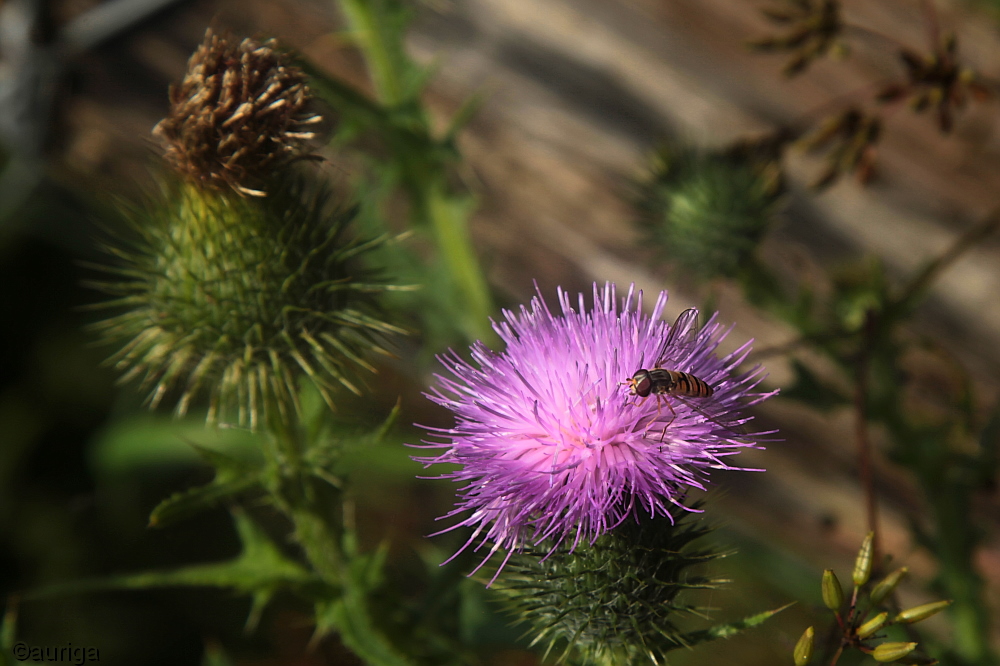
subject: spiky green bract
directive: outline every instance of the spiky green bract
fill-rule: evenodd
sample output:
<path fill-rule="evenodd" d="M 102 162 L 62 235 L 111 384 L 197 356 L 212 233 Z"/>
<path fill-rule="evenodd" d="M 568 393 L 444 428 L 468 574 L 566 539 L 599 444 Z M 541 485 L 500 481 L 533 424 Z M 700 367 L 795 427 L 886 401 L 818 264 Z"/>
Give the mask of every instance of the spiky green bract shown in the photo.
<path fill-rule="evenodd" d="M 389 287 L 364 270 L 359 257 L 382 240 L 360 241 L 347 231 L 351 213 L 336 207 L 327 190 L 297 175 L 275 181 L 270 197 L 250 200 L 231 192 L 202 190 L 183 182 L 164 185 L 162 199 L 142 209 L 124 210 L 138 237 L 107 246 L 121 260 L 118 268 L 108 269 L 117 279 L 96 285 L 116 298 L 103 305 L 123 312 L 96 325 L 103 339 L 121 347 L 109 360 L 123 372 L 122 381 L 138 378 L 150 389 L 149 404 L 154 408 L 170 394 L 179 415 L 186 413 L 198 395 L 207 396 L 209 422 L 235 423 L 256 428 L 274 414 L 284 418 L 299 411 L 297 382 L 306 377 L 332 408 L 339 389 L 361 392 L 353 376 L 358 368 L 375 371 L 365 357 L 372 353 L 385 353 L 385 336 L 401 331 L 385 321 L 376 297 Z"/>
<path fill-rule="evenodd" d="M 575 654 L 589 663 L 663 664 L 666 652 L 707 639 L 679 629 L 678 620 L 702 613 L 681 594 L 687 591 L 712 588 L 723 582 L 707 577 L 695 567 L 723 555 L 707 547 L 697 547 L 692 543 L 712 530 L 697 515 L 678 512 L 679 516 L 625 522 L 590 545 L 579 545 L 572 551 L 562 546 L 550 555 L 544 544 L 512 557 L 496 584 L 517 621 L 527 624 L 534 643 L 547 643 L 547 654 L 554 649 L 562 649 L 560 660 Z"/>
<path fill-rule="evenodd" d="M 660 256 L 679 269 L 703 279 L 719 276 L 734 277 L 750 258 L 770 226 L 781 194 L 782 178 L 774 148 L 739 146 L 724 152 L 702 153 L 688 149 L 660 151 L 654 158 L 649 177 L 641 186 L 638 203 L 640 212 L 639 223 L 648 244 L 652 245 Z"/>

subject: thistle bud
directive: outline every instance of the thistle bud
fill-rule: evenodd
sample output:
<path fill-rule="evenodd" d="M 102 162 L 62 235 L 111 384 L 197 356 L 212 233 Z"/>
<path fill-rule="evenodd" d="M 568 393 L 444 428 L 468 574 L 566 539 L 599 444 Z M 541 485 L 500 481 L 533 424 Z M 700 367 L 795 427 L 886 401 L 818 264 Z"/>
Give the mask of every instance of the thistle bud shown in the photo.
<path fill-rule="evenodd" d="M 642 187 L 638 204 L 642 214 L 639 221 L 650 245 L 658 249 L 667 260 L 693 275 L 707 278 L 736 275 L 751 257 L 771 225 L 783 186 L 777 146 L 763 142 L 753 145 L 739 145 L 729 152 L 699 155 L 693 151 L 662 152 L 655 160 L 650 178 Z"/>
<path fill-rule="evenodd" d="M 865 538 L 857 556 L 854 568 L 852 574 L 852 579 L 856 587 L 864 585 L 869 579 L 872 568 L 874 532 L 869 532 Z"/>
<path fill-rule="evenodd" d="M 311 99 L 304 74 L 277 50 L 273 39 L 262 43 L 247 38 L 238 43 L 208 30 L 203 42 L 189 59 L 188 70 L 180 84 L 170 89 L 171 112 L 154 129 L 154 134 L 164 143 L 166 160 L 186 179 L 212 189 L 231 188 L 243 194 L 263 195 L 273 170 L 302 154 L 306 142 L 316 137 L 312 128 L 323 119 L 310 111 Z"/>
<path fill-rule="evenodd" d="M 795 666 L 806 666 L 812 657 L 814 645 L 814 627 L 810 626 L 805 631 L 800 638 L 795 646 L 793 653 L 794 661 Z"/>
<path fill-rule="evenodd" d="M 901 659 L 913 651 L 919 645 L 915 642 L 888 642 L 880 645 L 875 648 L 872 655 L 875 660 L 882 663 L 891 662 Z"/>
<path fill-rule="evenodd" d="M 208 422 L 229 422 L 255 428 L 272 413 L 286 415 L 298 411 L 299 379 L 310 381 L 332 409 L 338 389 L 361 393 L 353 377 L 357 369 L 375 370 L 364 357 L 385 351 L 386 337 L 400 329 L 384 322 L 376 295 L 390 288 L 372 277 L 360 263 L 358 256 L 376 244 L 352 239 L 346 228 L 351 214 L 333 207 L 327 192 L 298 179 L 289 179 L 266 199 L 248 199 L 231 192 L 210 192 L 187 183 L 165 188 L 164 198 L 144 211 L 129 211 L 138 239 L 129 246 L 111 248 L 124 265 L 107 270 L 119 279 L 95 285 L 118 298 L 102 305 L 121 313 L 96 325 L 106 342 L 121 346 L 110 360 L 123 373 L 122 382 L 137 377 L 148 389 L 151 408 L 170 396 L 176 398 L 176 413 L 183 416 L 199 394 L 208 398 Z"/>
<path fill-rule="evenodd" d="M 901 611 L 894 620 L 899 623 L 912 624 L 928 618 L 940 612 L 952 604 L 953 600 L 945 600 L 924 604 Z"/>
<path fill-rule="evenodd" d="M 856 632 L 859 639 L 864 639 L 878 631 L 886 622 L 888 616 L 888 612 L 882 612 L 861 625 Z"/>
<path fill-rule="evenodd" d="M 891 573 L 873 587 L 870 594 L 870 600 L 873 605 L 878 605 L 894 591 L 902 579 L 908 572 L 908 567 L 903 567 Z"/>
<path fill-rule="evenodd" d="M 821 588 L 822 596 L 825 605 L 830 609 L 836 612 L 840 609 L 843 604 L 844 598 L 843 590 L 839 581 L 832 569 L 827 569 L 823 572 Z"/>

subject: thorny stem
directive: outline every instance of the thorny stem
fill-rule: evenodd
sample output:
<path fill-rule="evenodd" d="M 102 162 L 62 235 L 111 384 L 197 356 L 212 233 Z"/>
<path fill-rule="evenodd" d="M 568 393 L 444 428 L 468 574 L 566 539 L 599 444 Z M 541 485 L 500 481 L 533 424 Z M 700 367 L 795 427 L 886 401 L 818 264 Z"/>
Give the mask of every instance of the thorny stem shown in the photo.
<path fill-rule="evenodd" d="M 855 431 L 858 448 L 858 461 L 860 481 L 865 494 L 866 512 L 869 531 L 874 533 L 872 556 L 877 563 L 879 557 L 879 534 L 877 522 L 877 504 L 872 469 L 871 443 L 868 432 L 867 416 L 869 353 L 877 331 L 877 323 L 875 311 L 869 309 L 866 314 L 856 369 L 857 373 L 854 397 Z M 857 589 L 855 589 L 852 611 L 857 594 Z"/>
<path fill-rule="evenodd" d="M 276 505 L 293 522 L 296 539 L 314 570 L 328 583 L 339 584 L 343 578 L 344 565 L 337 530 L 327 517 L 331 513 L 325 509 L 317 490 L 317 480 L 307 472 L 303 464 L 303 445 L 301 431 L 280 416 L 273 419 L 269 426 L 274 445 L 263 448 L 275 472 L 274 484 L 270 491 Z"/>

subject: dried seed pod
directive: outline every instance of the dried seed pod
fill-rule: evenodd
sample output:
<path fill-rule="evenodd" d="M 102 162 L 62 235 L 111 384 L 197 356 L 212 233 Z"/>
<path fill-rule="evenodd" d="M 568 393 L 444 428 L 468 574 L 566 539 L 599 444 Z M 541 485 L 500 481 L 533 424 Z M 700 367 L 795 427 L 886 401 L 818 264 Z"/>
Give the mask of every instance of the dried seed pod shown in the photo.
<path fill-rule="evenodd" d="M 838 0 L 792 0 L 783 8 L 762 10 L 764 15 L 776 23 L 789 27 L 785 35 L 762 38 L 749 43 L 750 48 L 765 52 L 790 51 L 793 56 L 783 69 L 786 75 L 793 76 L 803 71 L 808 65 L 840 46 L 838 39 L 844 27 L 840 17 L 840 4 Z"/>
<path fill-rule="evenodd" d="M 307 142 L 316 136 L 313 129 L 323 118 L 312 112 L 313 105 L 304 74 L 276 49 L 275 41 L 258 42 L 248 38 L 238 43 L 208 30 L 202 43 L 191 57 L 183 81 L 170 89 L 170 114 L 158 123 L 153 132 L 165 146 L 165 159 L 183 176 L 201 186 L 213 189 L 231 188 L 243 194 L 264 195 L 270 175 L 275 168 L 303 155 Z"/>

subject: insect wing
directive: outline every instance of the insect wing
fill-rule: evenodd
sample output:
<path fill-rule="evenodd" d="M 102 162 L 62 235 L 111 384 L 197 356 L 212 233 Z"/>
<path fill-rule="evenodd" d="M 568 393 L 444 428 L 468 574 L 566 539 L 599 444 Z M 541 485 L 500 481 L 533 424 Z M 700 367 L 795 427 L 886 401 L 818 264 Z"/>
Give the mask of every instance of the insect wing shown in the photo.
<path fill-rule="evenodd" d="M 703 406 L 699 406 L 695 401 L 675 394 L 670 396 L 670 398 L 678 401 L 700 415 L 707 421 L 729 432 L 731 436 L 737 439 L 747 437 L 745 424 L 748 418 L 727 418 L 729 415 L 722 413 L 713 413 Z"/>
<path fill-rule="evenodd" d="M 668 360 L 673 360 L 675 366 L 678 361 L 685 360 L 693 349 L 699 328 L 698 321 L 699 311 L 693 307 L 681 313 L 670 328 L 666 339 L 661 348 L 655 367 L 663 367 Z"/>

